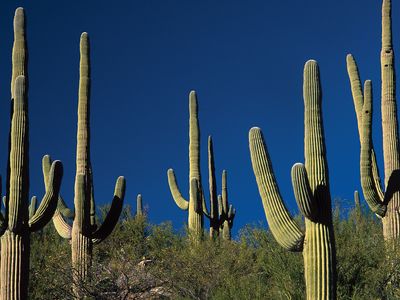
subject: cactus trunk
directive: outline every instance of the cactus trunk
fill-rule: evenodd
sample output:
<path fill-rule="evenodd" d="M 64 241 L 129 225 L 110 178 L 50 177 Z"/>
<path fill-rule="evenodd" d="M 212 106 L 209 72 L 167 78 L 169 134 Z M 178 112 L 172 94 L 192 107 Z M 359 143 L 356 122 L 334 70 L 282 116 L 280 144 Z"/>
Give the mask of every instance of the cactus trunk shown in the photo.
<path fill-rule="evenodd" d="M 89 269 L 91 265 L 92 257 L 92 249 L 93 245 L 92 241 L 90 237 L 86 236 L 79 231 L 78 226 L 74 226 L 72 232 L 72 238 L 71 242 L 72 256 L 73 280 L 73 293 L 77 299 L 82 299 L 84 295 L 82 291 L 82 287 L 88 276 Z"/>
<path fill-rule="evenodd" d="M 29 265 L 29 257 L 30 253 L 29 244 L 29 233 L 18 234 L 8 230 L 7 229 L 1 238 L 1 261 L 0 265 L 1 279 L 1 291 L 0 298 L 3 300 L 8 300 L 27 299 L 28 295 Z"/>

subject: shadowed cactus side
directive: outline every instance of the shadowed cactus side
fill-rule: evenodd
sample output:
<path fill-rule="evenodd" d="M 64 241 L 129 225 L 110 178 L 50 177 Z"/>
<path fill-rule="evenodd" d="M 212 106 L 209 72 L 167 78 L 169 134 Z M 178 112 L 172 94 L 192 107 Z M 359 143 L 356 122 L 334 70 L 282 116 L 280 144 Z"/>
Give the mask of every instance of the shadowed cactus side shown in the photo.
<path fill-rule="evenodd" d="M 363 92 L 357 65 L 354 58 L 351 54 L 347 55 L 347 67 L 356 114 L 361 148 L 360 153 L 360 175 L 362 188 L 365 200 L 372 211 L 382 219 L 383 227 L 383 233 L 385 240 L 390 240 L 397 239 L 400 234 L 400 190 L 399 186 L 400 162 L 397 112 L 395 71 L 394 62 L 394 53 L 392 43 L 391 16 L 391 0 L 384 0 L 382 6 L 382 38 L 381 61 L 381 77 L 382 81 L 381 90 L 381 101 L 382 121 L 385 185 L 385 192 L 381 185 L 377 163 L 372 138 L 372 87 L 370 79 L 365 81 Z"/>
<path fill-rule="evenodd" d="M 336 289 L 335 250 L 332 221 L 331 202 L 329 187 L 328 175 L 321 109 L 321 95 L 318 64 L 310 59 L 305 65 L 303 90 L 305 110 L 305 136 L 304 140 L 305 164 L 296 163 L 293 167 L 291 173 L 294 192 L 298 206 L 305 219 L 305 234 L 299 227 L 289 214 L 282 200 L 262 133 L 259 128 L 251 128 L 249 135 L 250 152 L 254 172 L 268 222 L 271 231 L 278 243 L 286 249 L 292 251 L 303 251 L 307 299 L 336 299 Z"/>
<path fill-rule="evenodd" d="M 80 71 L 79 88 L 78 111 L 77 146 L 75 186 L 74 191 L 74 205 L 75 209 L 73 222 L 71 227 L 64 219 L 71 211 L 65 207 L 61 196 L 57 210 L 53 218 L 53 222 L 58 233 L 64 238 L 71 239 L 73 275 L 73 287 L 74 293 L 77 298 L 83 298 L 83 293 L 79 287 L 79 283 L 86 280 L 91 263 L 92 257 L 92 249 L 93 245 L 102 241 L 112 232 L 119 218 L 122 209 L 125 190 L 125 181 L 124 177 L 119 177 L 116 182 L 113 200 L 109 212 L 99 228 L 96 223 L 96 213 L 93 189 L 93 176 L 92 167 L 90 161 L 90 132 L 89 128 L 90 108 L 90 73 L 89 40 L 87 33 L 82 33 L 80 40 Z"/>
<path fill-rule="evenodd" d="M 46 182 L 48 188 L 38 208 L 36 210 L 36 197 L 33 197 L 29 208 L 29 145 L 26 64 L 27 51 L 25 37 L 25 20 L 23 8 L 18 8 L 15 13 L 14 22 L 14 37 L 11 92 L 12 97 L 11 102 L 11 125 L 9 137 L 8 167 L 6 185 L 6 195 L 3 200 L 5 208 L 4 216 L 0 213 L 1 254 L 0 265 L 0 299 L 27 299 L 28 295 L 29 264 L 30 248 L 30 233 L 42 229 L 51 219 L 57 206 L 57 202 L 63 170 L 61 162 L 56 160 L 49 168 L 49 175 Z M 49 160 L 49 156 L 44 156 L 43 165 Z"/>

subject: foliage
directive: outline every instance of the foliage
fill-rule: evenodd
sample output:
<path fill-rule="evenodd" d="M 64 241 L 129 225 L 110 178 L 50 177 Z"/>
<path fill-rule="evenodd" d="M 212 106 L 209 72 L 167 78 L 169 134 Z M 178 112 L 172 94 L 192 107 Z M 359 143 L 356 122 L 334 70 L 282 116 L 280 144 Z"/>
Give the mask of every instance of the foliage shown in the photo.
<path fill-rule="evenodd" d="M 248 225 L 242 228 L 236 240 L 232 241 L 203 239 L 200 243 L 186 238 L 186 234 L 174 231 L 170 222 L 157 225 L 149 224 L 145 216 L 133 216 L 128 206 L 123 212 L 120 220 L 111 236 L 96 247 L 89 281 L 80 283 L 88 299 L 264 299 L 304 299 L 305 295 L 304 272 L 301 254 L 289 253 L 280 247 L 275 241 L 270 232 L 260 225 Z M 334 223 L 337 247 L 338 299 L 398 299 L 400 289 L 396 284 L 399 280 L 400 257 L 386 256 L 380 222 L 364 210 L 360 211 L 336 207 L 334 214 Z M 58 237 L 50 224 L 42 231 L 32 235 L 30 299 L 73 299 L 71 288 L 70 248 L 67 242 Z M 301 224 L 301 218 L 297 217 L 297 223 Z"/>

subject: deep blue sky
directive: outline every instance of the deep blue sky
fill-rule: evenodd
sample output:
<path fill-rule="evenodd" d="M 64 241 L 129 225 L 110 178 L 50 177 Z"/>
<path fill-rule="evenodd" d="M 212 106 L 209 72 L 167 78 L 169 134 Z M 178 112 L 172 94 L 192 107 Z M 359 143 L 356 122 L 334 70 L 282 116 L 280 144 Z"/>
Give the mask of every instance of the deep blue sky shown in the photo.
<path fill-rule="evenodd" d="M 381 5 L 380 1 L 321 1 L 314 0 L 300 1 L 182 1 L 60 1 L 2 1 L 0 6 L 0 143 L 3 147 L 0 153 L 0 171 L 5 174 L 9 111 L 12 35 L 12 23 L 15 7 L 24 6 L 28 20 L 29 66 L 29 93 L 31 184 L 31 194 L 42 195 L 41 157 L 47 153 L 64 163 L 62 194 L 72 206 L 76 140 L 79 39 L 81 32 L 87 31 L 91 39 L 92 81 L 91 150 L 96 200 L 99 205 L 110 201 L 118 174 L 127 178 L 126 202 L 135 206 L 136 194 L 141 192 L 152 222 L 171 221 L 179 229 L 188 216 L 173 203 L 168 186 L 166 172 L 169 167 L 174 167 L 183 195 L 188 196 L 188 92 L 194 88 L 198 94 L 201 135 L 201 156 L 203 184 L 208 190 L 207 167 L 207 135 L 213 135 L 217 174 L 227 168 L 230 200 L 237 209 L 235 228 L 266 220 L 251 166 L 248 145 L 248 130 L 253 126 L 262 127 L 282 194 L 292 212 L 298 212 L 291 187 L 290 170 L 294 162 L 303 161 L 303 120 L 302 75 L 304 62 L 312 58 L 319 62 L 322 80 L 324 120 L 332 198 L 352 199 L 354 189 L 359 189 L 359 146 L 355 116 L 346 69 L 345 55 L 352 52 L 360 65 L 362 79 L 372 79 L 375 93 L 374 138 L 379 161 L 382 167 L 380 112 L 380 68 L 379 63 L 381 20 Z M 400 17 L 398 4 L 393 2 L 394 48 L 398 49 L 400 38 Z"/>

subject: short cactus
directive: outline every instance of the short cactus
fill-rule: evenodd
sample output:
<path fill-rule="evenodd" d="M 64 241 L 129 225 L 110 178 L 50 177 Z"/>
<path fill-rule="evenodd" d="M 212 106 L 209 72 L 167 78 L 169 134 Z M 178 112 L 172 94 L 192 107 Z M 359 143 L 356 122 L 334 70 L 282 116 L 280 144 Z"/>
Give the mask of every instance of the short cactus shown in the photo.
<path fill-rule="evenodd" d="M 143 211 L 142 200 L 142 196 L 143 195 L 139 194 L 137 196 L 137 205 L 136 216 L 143 216 Z"/>
<path fill-rule="evenodd" d="M 305 217 L 305 235 L 289 214 L 282 200 L 261 130 L 257 128 L 251 128 L 249 135 L 249 141 L 252 165 L 270 229 L 278 243 L 289 251 L 303 251 L 307 299 L 335 299 L 336 293 L 335 248 L 332 221 L 331 202 L 329 188 L 328 175 L 321 109 L 321 95 L 318 64 L 312 60 L 305 63 L 303 89 L 304 93 L 305 115 L 305 136 L 304 141 L 305 151 L 305 165 L 297 163 L 293 166 L 291 173 L 294 192 L 299 209 Z"/>
<path fill-rule="evenodd" d="M 229 205 L 228 201 L 227 182 L 227 174 L 226 170 L 223 170 L 222 177 L 222 196 L 219 196 L 219 210 L 220 230 L 222 231 L 222 235 L 223 239 L 227 240 L 231 240 L 231 230 L 233 226 L 233 222 L 236 212 L 235 207 L 234 209 L 232 205 Z"/>
<path fill-rule="evenodd" d="M 58 208 L 53 218 L 53 222 L 59 234 L 63 237 L 72 240 L 72 265 L 74 270 L 73 283 L 73 288 L 76 298 L 83 298 L 82 292 L 79 287 L 79 283 L 86 280 L 88 273 L 88 269 L 91 264 L 93 244 L 100 242 L 106 238 L 112 231 L 117 223 L 122 209 L 125 190 L 125 181 L 124 177 L 119 177 L 116 182 L 113 200 L 111 207 L 104 221 L 100 227 L 96 227 L 95 204 L 93 190 L 93 176 L 92 167 L 90 161 L 90 136 L 89 125 L 90 107 L 89 103 L 90 87 L 90 70 L 89 47 L 89 38 L 87 33 L 82 33 L 80 40 L 80 72 L 79 89 L 78 112 L 77 147 L 75 189 L 74 203 L 75 209 L 75 214 L 72 227 L 64 220 L 65 215 L 59 208 L 64 208 L 65 212 L 68 212 L 60 197 Z"/>
<path fill-rule="evenodd" d="M 33 197 L 30 207 L 28 198 L 29 190 L 29 159 L 28 155 L 29 149 L 28 116 L 26 66 L 27 51 L 25 37 L 25 24 L 24 11 L 21 7 L 15 11 L 14 24 L 14 39 L 11 92 L 12 98 L 10 145 L 8 157 L 8 168 L 6 185 L 5 208 L 5 217 L 0 213 L 1 254 L 0 273 L 0 299 L 27 299 L 28 295 L 29 264 L 30 248 L 30 233 L 42 229 L 51 219 L 57 206 L 57 202 L 63 170 L 61 162 L 56 161 L 51 165 L 46 183 L 48 188 L 38 208 L 36 210 L 36 197 Z M 46 156 L 42 159 L 44 165 L 50 157 Z"/>
<path fill-rule="evenodd" d="M 383 227 L 383 233 L 385 240 L 391 240 L 399 238 L 400 234 L 400 193 L 399 184 L 400 160 L 396 96 L 396 87 L 394 61 L 394 53 L 392 43 L 391 14 L 391 0 L 384 0 L 382 6 L 382 38 L 381 61 L 381 76 L 382 80 L 381 93 L 383 144 L 385 183 L 385 193 L 381 185 L 375 153 L 372 140 L 372 85 L 370 80 L 365 80 L 363 92 L 357 65 L 354 58 L 351 54 L 347 55 L 347 67 L 356 114 L 361 148 L 360 153 L 360 170 L 361 184 L 364 196 L 371 210 L 382 219 Z"/>

